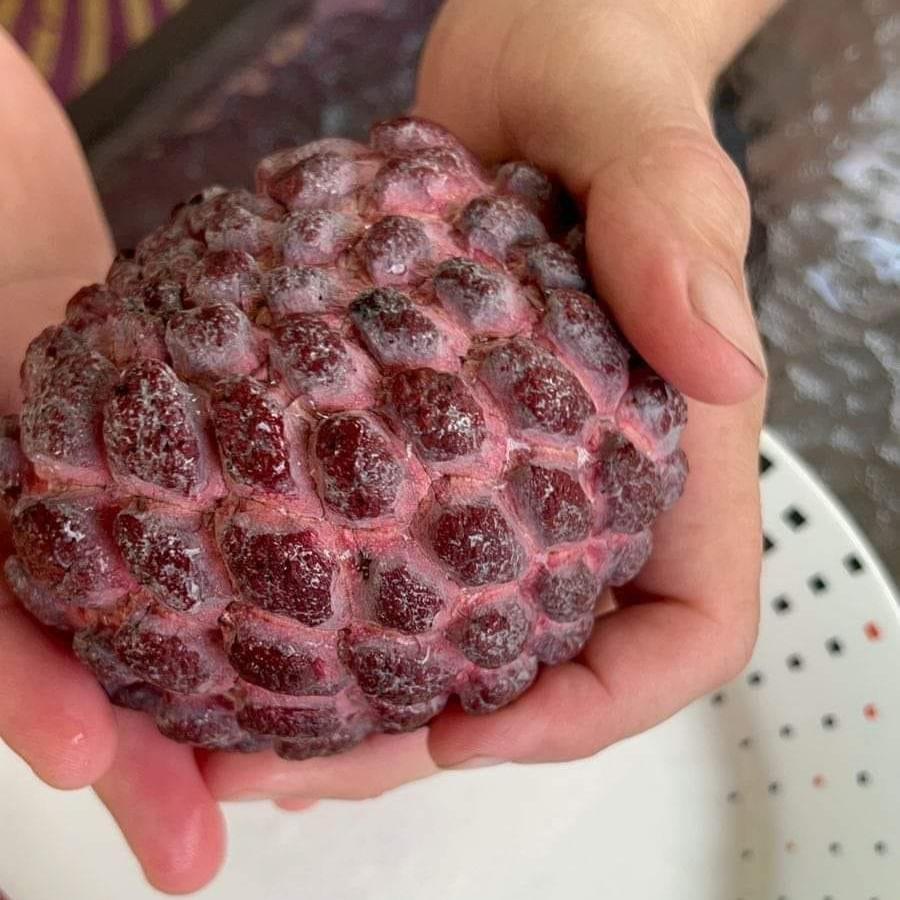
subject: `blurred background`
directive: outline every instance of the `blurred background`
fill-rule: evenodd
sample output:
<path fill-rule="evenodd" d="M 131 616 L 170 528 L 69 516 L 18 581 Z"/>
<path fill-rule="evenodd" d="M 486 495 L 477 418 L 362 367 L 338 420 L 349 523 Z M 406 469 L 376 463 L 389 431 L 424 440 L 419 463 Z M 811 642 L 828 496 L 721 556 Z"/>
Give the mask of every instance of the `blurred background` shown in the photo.
<path fill-rule="evenodd" d="M 749 266 L 760 323 L 768 349 L 772 375 L 769 426 L 806 460 L 850 510 L 896 577 L 900 579 L 900 0 L 790 0 L 723 77 L 715 112 L 722 140 L 746 173 L 754 200 L 755 224 Z M 119 245 L 128 246 L 163 220 L 174 203 L 210 183 L 249 184 L 255 160 L 274 149 L 327 135 L 362 136 L 371 121 L 405 111 L 412 98 L 416 61 L 439 0 L 0 0 L 0 22 L 21 42 L 66 104 L 84 143 Z"/>

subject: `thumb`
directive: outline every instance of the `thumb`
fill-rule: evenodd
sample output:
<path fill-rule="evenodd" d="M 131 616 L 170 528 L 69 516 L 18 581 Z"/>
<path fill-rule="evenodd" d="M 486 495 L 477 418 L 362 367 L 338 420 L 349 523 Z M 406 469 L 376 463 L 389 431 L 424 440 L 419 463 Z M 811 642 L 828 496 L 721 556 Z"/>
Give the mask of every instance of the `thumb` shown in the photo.
<path fill-rule="evenodd" d="M 737 171 L 705 124 L 699 121 L 693 126 L 664 127 L 646 134 L 635 151 L 613 160 L 592 177 L 587 198 L 586 238 L 594 281 L 629 339 L 653 367 L 691 397 L 709 403 L 735 403 L 760 390 L 765 379 L 765 363 L 746 288 L 743 264 L 749 232 L 750 214 L 747 193 Z"/>
<path fill-rule="evenodd" d="M 595 284 L 637 351 L 659 372 L 692 398 L 709 403 L 734 404 L 763 389 L 765 366 L 742 271 L 750 224 L 749 199 L 738 171 L 715 140 L 706 108 L 704 79 L 657 17 L 638 18 L 608 5 L 564 0 L 557 16 L 537 15 L 470 21 L 471 3 L 448 3 L 430 39 L 420 72 L 416 112 L 442 122 L 488 160 L 522 156 L 556 175 L 585 207 L 587 252 Z"/>

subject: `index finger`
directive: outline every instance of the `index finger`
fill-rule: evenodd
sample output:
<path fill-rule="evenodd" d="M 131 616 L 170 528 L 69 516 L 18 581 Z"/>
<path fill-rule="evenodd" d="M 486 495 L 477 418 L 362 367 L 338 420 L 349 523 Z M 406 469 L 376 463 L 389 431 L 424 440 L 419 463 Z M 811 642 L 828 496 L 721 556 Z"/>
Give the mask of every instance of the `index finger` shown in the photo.
<path fill-rule="evenodd" d="M 61 319 L 66 301 L 81 286 L 103 278 L 113 254 L 108 230 L 78 141 L 52 93 L 11 38 L 0 28 L 0 173 L 0 313 L 3 322 L 0 346 L 0 414 L 17 406 L 18 367 L 29 341 L 45 326 Z"/>
<path fill-rule="evenodd" d="M 72 128 L 51 91 L 10 36 L 0 28 L 0 110 L 0 197 L 4 198 L 0 212 L 6 228 L 0 229 L 0 285 L 50 274 L 70 274 L 89 279 L 102 275 L 111 255 L 110 238 L 81 148 Z"/>

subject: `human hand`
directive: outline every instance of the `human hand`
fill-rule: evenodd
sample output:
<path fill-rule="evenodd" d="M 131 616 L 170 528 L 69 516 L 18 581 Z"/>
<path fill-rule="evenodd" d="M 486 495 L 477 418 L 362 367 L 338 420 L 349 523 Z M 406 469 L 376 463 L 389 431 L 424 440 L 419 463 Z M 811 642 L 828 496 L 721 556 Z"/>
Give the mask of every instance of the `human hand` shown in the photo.
<path fill-rule="evenodd" d="M 210 756 L 205 772 L 214 795 L 227 799 L 274 797 L 284 809 L 304 809 L 314 797 L 364 798 L 447 767 L 475 765 L 485 761 L 543 762 L 583 757 L 653 725 L 738 672 L 750 655 L 756 633 L 761 545 L 757 469 L 758 440 L 764 404 L 764 363 L 744 283 L 743 264 L 749 229 L 749 204 L 741 178 L 714 138 L 706 104 L 715 75 L 775 3 L 770 0 L 739 0 L 724 17 L 714 3 L 580 0 L 496 0 L 488 5 L 472 0 L 449 0 L 433 30 L 421 69 L 416 112 L 443 123 L 486 160 L 527 158 L 557 175 L 585 208 L 588 253 L 595 283 L 631 341 L 648 362 L 689 396 L 689 425 L 682 440 L 693 470 L 684 497 L 654 528 L 654 556 L 635 582 L 615 594 L 614 607 L 599 619 L 592 640 L 578 661 L 543 672 L 535 686 L 513 705 L 484 718 L 449 710 L 431 723 L 427 735 L 382 736 L 339 758 L 286 763 L 270 754 Z"/>
<path fill-rule="evenodd" d="M 117 821 L 153 885 L 170 892 L 190 892 L 205 884 L 219 867 L 223 854 L 224 831 L 219 810 L 200 775 L 194 751 L 161 737 L 149 716 L 113 708 L 94 678 L 58 637 L 35 622 L 16 602 L 0 577 L 0 737 L 49 785 L 66 790 L 93 786 Z M 76 141 L 52 96 L 9 38 L 0 29 L 0 199 L 0 415 L 16 411 L 19 401 L 19 365 L 29 341 L 43 328 L 62 319 L 66 300 L 81 286 L 104 278 L 112 255 L 109 236 Z M 3 513 L 0 509 L 0 568 L 9 548 Z"/>
<path fill-rule="evenodd" d="M 553 4 L 582 10 L 549 24 L 536 3 L 496 1 L 486 21 L 481 3 L 448 3 L 423 68 L 418 112 L 444 122 L 486 157 L 529 157 L 558 174 L 588 209 L 588 240 L 595 280 L 631 339 L 650 363 L 695 399 L 684 443 L 694 471 L 686 497 L 657 527 L 655 557 L 616 611 L 601 620 L 590 646 L 580 661 L 545 673 L 535 688 L 514 706 L 484 719 L 447 713 L 426 733 L 378 737 L 340 758 L 287 763 L 268 755 L 212 755 L 204 769 L 215 796 L 276 796 L 285 808 L 303 808 L 312 797 L 367 797 L 445 767 L 484 757 L 523 761 L 579 757 L 650 725 L 738 669 L 749 652 L 755 628 L 759 555 L 756 444 L 763 400 L 758 347 L 743 292 L 741 267 L 748 213 L 741 183 L 711 140 L 704 102 L 713 74 L 745 34 L 760 2 L 745 0 L 746 22 L 734 10 L 719 32 L 701 29 L 699 3 L 681 19 L 668 7 L 664 16 L 647 2 Z M 126 832 L 151 881 L 169 891 L 189 890 L 209 880 L 221 857 L 222 831 L 216 808 L 198 778 L 194 754 L 157 736 L 150 721 L 130 713 L 113 714 L 92 678 L 5 599 L 0 617 L 0 651 L 14 662 L 0 699 L 0 732 L 50 782 L 70 787 L 94 782 Z M 90 192 L 60 203 L 72 185 L 85 184 L 82 169 L 51 164 L 38 167 L 35 185 L 51 170 L 71 173 L 57 188 L 53 215 L 35 210 L 26 191 L 20 204 L 23 222 L 54 227 L 33 240 L 38 278 L 26 267 L 6 302 L 21 307 L 45 296 L 60 300 L 105 271 L 109 253 Z M 686 291 L 688 269 L 702 260 L 718 263 L 738 292 L 738 305 L 703 306 L 707 319 L 695 316 Z M 0 381 L 10 396 L 25 343 L 12 337 Z M 40 685 L 24 683 L 24 657 L 61 674 Z M 20 330 L 28 338 L 62 313 L 50 308 Z M 64 241 L 55 224 L 76 210 L 88 211 Z M 66 731 L 52 712 L 79 709 L 82 718 Z M 48 246 L 70 258 L 44 263 Z M 515 20 L 517 39 L 497 40 Z M 542 58 L 528 42 L 551 47 Z M 59 680 L 73 695 L 53 688 Z"/>

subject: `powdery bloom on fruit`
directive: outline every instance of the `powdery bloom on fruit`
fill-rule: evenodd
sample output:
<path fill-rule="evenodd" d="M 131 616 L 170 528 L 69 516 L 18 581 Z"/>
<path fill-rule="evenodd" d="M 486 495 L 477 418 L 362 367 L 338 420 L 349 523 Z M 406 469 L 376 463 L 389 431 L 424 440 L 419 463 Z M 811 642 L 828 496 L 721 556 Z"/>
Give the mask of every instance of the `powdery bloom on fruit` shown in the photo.
<path fill-rule="evenodd" d="M 116 703 L 152 715 L 164 736 L 202 748 L 250 752 L 270 747 L 287 760 L 341 753 L 374 732 L 405 732 L 426 725 L 455 695 L 467 713 L 485 714 L 514 701 L 540 676 L 538 668 L 576 658 L 590 637 L 601 593 L 635 578 L 651 553 L 653 521 L 683 492 L 688 465 L 677 443 L 686 421 L 686 404 L 676 390 L 641 365 L 590 288 L 576 208 L 553 181 L 527 161 L 486 169 L 445 128 L 413 117 L 376 124 L 367 144 L 331 138 L 276 152 L 258 165 L 255 191 L 210 188 L 174 210 L 170 220 L 114 261 L 105 284 L 85 287 L 68 302 L 65 321 L 36 337 L 22 366 L 24 404 L 20 421 L 0 419 L 0 501 L 11 510 L 15 553 L 4 566 L 7 579 L 27 610 L 42 623 L 72 635 L 74 650 Z"/>

